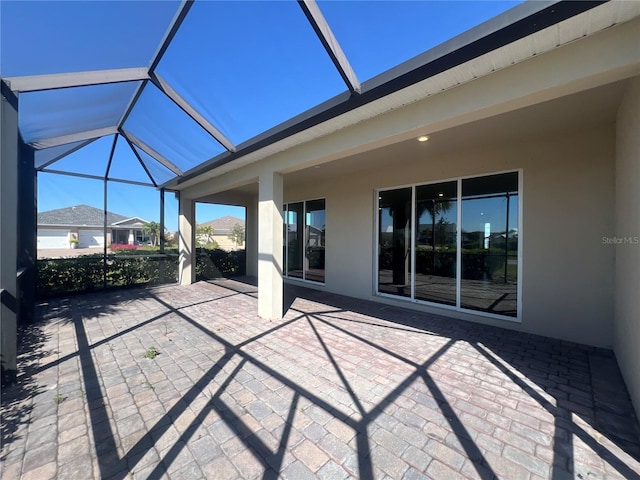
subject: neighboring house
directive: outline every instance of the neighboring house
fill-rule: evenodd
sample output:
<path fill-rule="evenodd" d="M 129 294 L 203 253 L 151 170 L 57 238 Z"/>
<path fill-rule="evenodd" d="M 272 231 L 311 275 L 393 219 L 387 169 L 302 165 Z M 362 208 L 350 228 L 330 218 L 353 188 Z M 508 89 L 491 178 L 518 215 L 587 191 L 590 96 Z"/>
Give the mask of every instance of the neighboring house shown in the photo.
<path fill-rule="evenodd" d="M 38 213 L 37 220 L 37 246 L 38 250 L 70 248 L 72 239 L 77 239 L 79 248 L 100 248 L 104 246 L 104 213 L 102 209 L 97 208 L 86 205 L 77 205 Z M 144 232 L 144 226 L 149 222 L 137 217 L 129 217 L 111 212 L 107 212 L 107 246 L 112 243 L 125 244 L 140 244 L 149 242 L 149 237 Z"/>
<path fill-rule="evenodd" d="M 145 233 L 144 228 L 149 222 L 146 221 L 138 217 L 131 217 L 124 220 L 114 222 L 111 226 L 111 243 L 116 244 L 133 244 L 138 245 L 149 244 L 152 240 L 149 234 Z"/>
<path fill-rule="evenodd" d="M 244 242 L 236 244 L 230 237 L 232 229 L 235 225 L 240 225 L 243 229 L 245 226 L 245 220 L 232 216 L 225 216 L 220 218 L 199 224 L 198 227 L 207 226 L 211 226 L 213 230 L 213 234 L 210 236 L 210 240 L 214 240 L 218 244 L 219 248 L 227 251 L 236 250 L 244 249 Z M 202 243 L 208 242 L 204 235 L 198 234 L 198 240 Z"/>

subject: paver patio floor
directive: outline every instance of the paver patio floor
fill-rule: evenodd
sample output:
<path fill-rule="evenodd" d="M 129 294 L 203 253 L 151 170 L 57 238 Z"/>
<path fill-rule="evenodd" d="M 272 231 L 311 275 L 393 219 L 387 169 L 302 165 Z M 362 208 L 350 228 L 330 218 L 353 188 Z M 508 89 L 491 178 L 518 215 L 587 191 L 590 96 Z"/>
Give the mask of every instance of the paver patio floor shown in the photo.
<path fill-rule="evenodd" d="M 278 478 L 405 478 L 560 479 L 637 478 L 640 471 L 639 427 L 612 352 L 296 287 L 286 286 L 287 314 L 281 322 L 257 318 L 256 288 L 248 284 L 224 279 L 218 282 L 117 291 L 52 300 L 37 307 L 38 323 L 26 329 L 20 359 L 20 384 L 2 392 L 2 479 L 172 478 L 177 479 Z M 160 353 L 154 358 L 144 358 L 152 346 Z"/>

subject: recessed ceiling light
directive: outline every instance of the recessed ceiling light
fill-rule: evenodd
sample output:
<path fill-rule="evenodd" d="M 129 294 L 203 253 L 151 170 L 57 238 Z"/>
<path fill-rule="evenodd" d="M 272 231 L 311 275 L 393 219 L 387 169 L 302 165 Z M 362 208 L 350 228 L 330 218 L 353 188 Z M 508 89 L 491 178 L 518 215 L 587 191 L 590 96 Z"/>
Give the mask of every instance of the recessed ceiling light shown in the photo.
<path fill-rule="evenodd" d="M 425 142 L 429 140 L 429 136 L 424 135 L 419 137 L 416 139 L 420 142 Z"/>

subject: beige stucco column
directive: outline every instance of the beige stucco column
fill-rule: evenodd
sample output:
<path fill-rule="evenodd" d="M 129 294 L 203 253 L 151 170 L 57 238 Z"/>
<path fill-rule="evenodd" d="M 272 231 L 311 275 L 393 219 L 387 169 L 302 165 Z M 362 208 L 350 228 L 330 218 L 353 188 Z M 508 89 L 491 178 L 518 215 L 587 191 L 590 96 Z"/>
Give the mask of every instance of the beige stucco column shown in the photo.
<path fill-rule="evenodd" d="M 195 212 L 195 203 L 193 199 L 186 198 L 181 195 L 179 201 L 179 283 L 182 285 L 188 285 L 194 283 L 196 274 L 195 269 L 196 258 L 195 253 L 195 229 L 196 225 Z"/>
<path fill-rule="evenodd" d="M 614 349 L 619 366 L 634 404 L 636 412 L 640 413 L 640 349 L 637 344 L 640 337 L 640 297 L 638 293 L 640 282 L 640 135 L 640 77 L 636 77 L 631 83 L 622 100 L 616 121 L 615 216 L 615 236 L 607 248 L 615 248 L 614 307 L 615 314 L 614 325 Z"/>
<path fill-rule="evenodd" d="M 283 198 L 283 180 L 280 174 L 270 172 L 259 175 L 259 183 L 258 214 L 258 314 L 262 317 L 268 319 L 282 319 L 283 311 L 283 218 L 282 214 Z"/>
<path fill-rule="evenodd" d="M 246 205 L 245 238 L 246 270 L 246 275 L 252 277 L 258 277 L 258 200 L 256 196 L 253 201 Z"/>
<path fill-rule="evenodd" d="M 11 383 L 15 380 L 17 369 L 16 355 L 17 351 L 17 319 L 15 311 L 17 307 L 17 268 L 18 190 L 18 123 L 17 98 L 15 103 L 9 102 L 3 94 L 1 98 L 0 115 L 0 211 L 2 220 L 0 224 L 0 288 L 6 290 L 0 312 L 0 350 L 3 374 L 2 383 Z M 12 307 L 8 307 L 5 302 Z"/>

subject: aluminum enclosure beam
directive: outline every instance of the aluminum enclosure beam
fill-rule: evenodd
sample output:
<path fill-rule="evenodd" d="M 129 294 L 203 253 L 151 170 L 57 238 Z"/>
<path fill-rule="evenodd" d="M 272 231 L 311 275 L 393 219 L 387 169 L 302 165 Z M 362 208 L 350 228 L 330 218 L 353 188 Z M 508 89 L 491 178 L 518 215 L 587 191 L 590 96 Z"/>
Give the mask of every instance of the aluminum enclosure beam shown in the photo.
<path fill-rule="evenodd" d="M 157 50 L 152 58 L 149 66 L 147 70 L 148 74 L 154 73 L 155 69 L 159 63 L 185 18 L 193 3 L 193 0 L 183 0 L 183 1 L 171 22 Z M 138 86 L 117 125 L 120 130 L 123 127 L 128 117 L 135 106 L 138 99 L 149 81 L 145 80 Z"/>
<path fill-rule="evenodd" d="M 55 157 L 50 160 L 39 166 L 36 170 L 40 170 L 45 168 L 49 166 L 67 156 L 75 152 L 91 143 L 97 139 L 93 138 L 83 142 L 75 147 Z"/>
<path fill-rule="evenodd" d="M 153 73 L 158 65 L 186 17 L 186 16 L 193 5 L 194 0 L 183 0 L 180 6 L 170 24 L 162 40 L 158 49 L 154 55 L 149 66 L 149 72 Z"/>
<path fill-rule="evenodd" d="M 124 136 L 121 137 L 125 139 L 125 140 L 133 153 L 151 181 L 156 188 L 158 187 L 157 183 L 137 151 L 134 147 L 134 146 L 130 141 L 129 139 Z"/>
<path fill-rule="evenodd" d="M 151 82 L 155 85 L 168 97 L 190 117 L 196 122 L 224 147 L 229 151 L 235 152 L 236 148 L 234 144 L 212 124 L 182 97 L 161 77 L 154 73 L 151 76 Z"/>
<path fill-rule="evenodd" d="M 107 179 L 109 178 L 109 174 L 111 167 L 116 146 L 118 139 L 118 135 L 117 133 L 114 137 L 107 164 L 104 178 Z"/>
<path fill-rule="evenodd" d="M 106 180 L 104 176 L 95 175 L 78 173 L 68 172 L 59 170 L 51 169 L 44 169 L 39 172 L 45 173 L 49 173 L 89 179 L 102 181 Z M 106 179 L 110 182 L 114 182 L 126 184 L 142 186 L 151 187 L 155 187 L 155 185 L 148 183 L 138 181 L 113 178 Z"/>
<path fill-rule="evenodd" d="M 145 67 L 137 68 L 106 70 L 41 75 L 10 77 L 5 78 L 5 80 L 13 91 L 22 93 L 65 88 L 118 83 L 145 80 L 149 78 L 148 72 Z"/>
<path fill-rule="evenodd" d="M 121 130 L 120 133 L 132 143 L 149 155 L 168 169 L 178 176 L 182 176 L 184 172 L 174 164 L 152 148 L 129 132 L 125 130 Z"/>
<path fill-rule="evenodd" d="M 29 324 L 34 321 L 35 315 L 36 282 L 37 272 L 36 264 L 37 252 L 37 176 L 35 168 L 35 160 L 34 149 L 28 146 L 20 138 L 18 149 L 19 155 L 18 172 L 18 221 L 17 238 L 19 247 L 17 253 L 17 287 L 19 294 L 18 314 L 17 319 L 19 324 Z"/>
<path fill-rule="evenodd" d="M 113 126 L 87 131 L 81 132 L 55 137 L 45 138 L 31 142 L 29 145 L 37 149 L 42 149 L 85 140 L 94 140 L 101 137 L 118 133 L 117 127 Z"/>
<path fill-rule="evenodd" d="M 302 9 L 335 66 L 351 92 L 361 93 L 361 85 L 347 58 L 334 35 L 328 23 L 319 8 L 315 0 L 298 0 L 298 3 Z"/>

